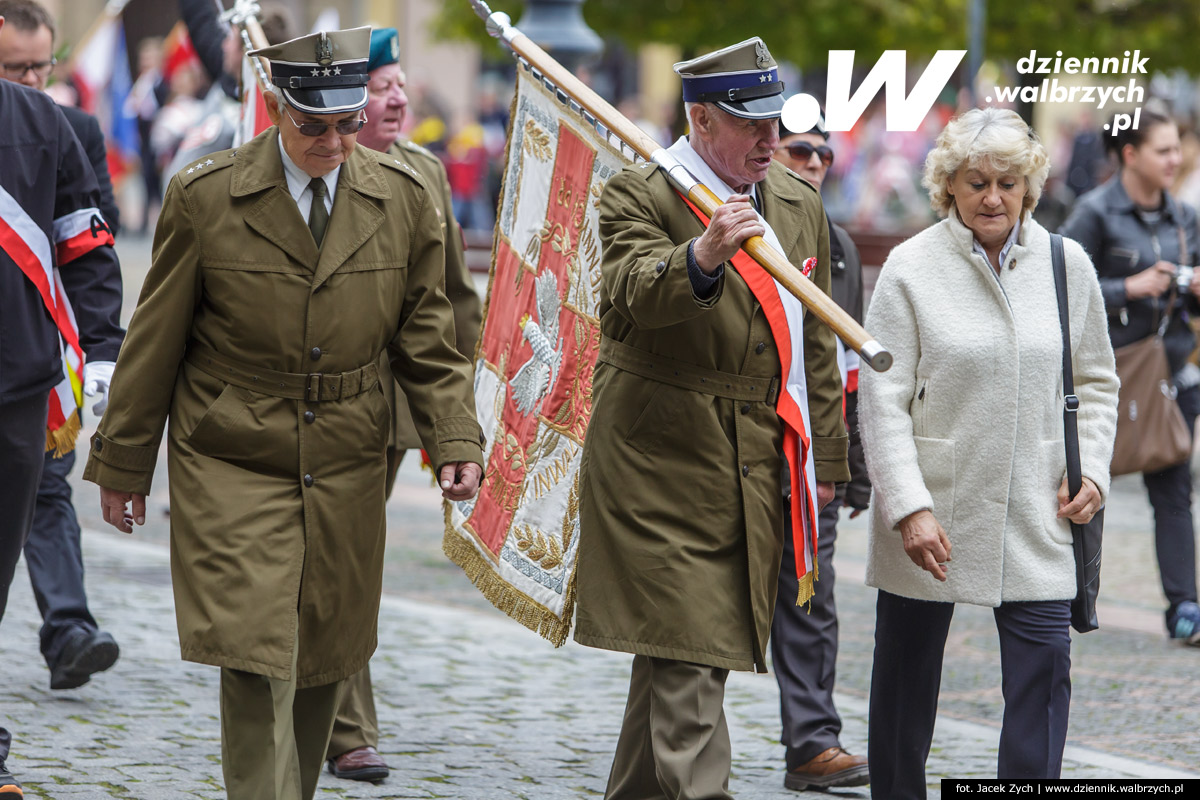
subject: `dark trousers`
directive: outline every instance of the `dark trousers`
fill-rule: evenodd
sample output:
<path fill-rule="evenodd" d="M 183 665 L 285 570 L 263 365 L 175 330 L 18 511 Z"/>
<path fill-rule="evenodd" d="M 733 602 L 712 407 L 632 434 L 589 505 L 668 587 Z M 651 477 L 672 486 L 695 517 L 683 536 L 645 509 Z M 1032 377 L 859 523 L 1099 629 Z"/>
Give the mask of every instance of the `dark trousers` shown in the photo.
<path fill-rule="evenodd" d="M 781 743 L 786 747 L 786 764 L 789 771 L 801 766 L 829 748 L 839 746 L 842 723 L 833 702 L 838 641 L 838 621 L 834 597 L 834 573 L 833 562 L 840 500 L 834 499 L 820 512 L 815 593 L 810 607 L 796 606 L 798 589 L 790 514 L 785 511 L 784 550 L 771 636 L 772 665 L 780 690 L 782 729 Z"/>
<path fill-rule="evenodd" d="M 1164 593 L 1169 603 L 1169 614 L 1180 602 L 1197 600 L 1197 582 L 1195 548 L 1195 534 L 1191 509 L 1192 479 L 1189 462 L 1185 462 L 1159 472 L 1144 474 L 1143 479 L 1155 516 L 1155 547 Z M 1193 386 L 1178 393 L 1177 400 L 1189 429 L 1193 431 L 1200 408 L 1200 386 Z"/>
<path fill-rule="evenodd" d="M 67 479 L 77 457 L 73 451 L 60 458 L 46 456 L 41 480 L 37 493 L 36 512 L 24 552 L 34 595 L 43 620 L 40 636 L 41 651 L 48 665 L 52 667 L 59 659 L 66 634 L 76 627 L 95 632 L 97 625 L 88 608 L 84 584 L 84 573 L 80 538 L 81 534 L 72 500 L 72 491 Z"/>
<path fill-rule="evenodd" d="M 0 405 L 0 523 L 0 622 L 4 615 L 11 582 L 34 515 L 37 489 L 42 471 L 46 440 L 46 427 L 49 393 L 45 392 L 32 397 Z M 0 726 L 0 762 L 7 757 L 10 740 L 9 732 Z"/>
<path fill-rule="evenodd" d="M 872 797 L 888 800 L 923 800 L 926 796 L 925 766 L 932 740 L 946 639 L 955 604 L 907 599 L 881 590 L 878 594 L 874 657 L 869 708 L 869 760 Z M 1070 669 L 1069 600 L 1040 602 L 1004 603 L 994 610 L 1001 651 L 1002 691 L 1005 705 L 1000 740 L 997 775 L 1001 779 L 1059 778 L 1067 730 L 1071 688 Z"/>

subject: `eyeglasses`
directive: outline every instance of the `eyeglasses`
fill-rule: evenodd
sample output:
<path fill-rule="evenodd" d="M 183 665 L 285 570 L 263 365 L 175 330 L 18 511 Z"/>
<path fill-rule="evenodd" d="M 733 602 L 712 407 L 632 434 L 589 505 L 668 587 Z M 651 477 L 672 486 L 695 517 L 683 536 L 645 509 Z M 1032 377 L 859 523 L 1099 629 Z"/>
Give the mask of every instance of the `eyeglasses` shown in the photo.
<path fill-rule="evenodd" d="M 333 127 L 336 133 L 340 135 L 350 135 L 359 132 L 366 122 L 365 115 L 360 115 L 357 119 L 342 121 L 334 124 L 309 122 L 298 123 L 285 107 L 284 112 L 301 135 L 314 138 L 323 136 L 329 128 Z"/>
<path fill-rule="evenodd" d="M 6 78 L 13 81 L 20 81 L 27 72 L 33 72 L 40 80 L 47 77 L 58 61 L 55 57 L 47 61 L 19 63 L 5 63 L 1 65 Z"/>
<path fill-rule="evenodd" d="M 814 146 L 807 142 L 800 141 L 789 144 L 780 148 L 787 151 L 792 158 L 802 163 L 809 161 L 814 152 L 817 153 L 822 164 L 827 167 L 831 166 L 834 160 L 834 151 L 826 145 Z"/>

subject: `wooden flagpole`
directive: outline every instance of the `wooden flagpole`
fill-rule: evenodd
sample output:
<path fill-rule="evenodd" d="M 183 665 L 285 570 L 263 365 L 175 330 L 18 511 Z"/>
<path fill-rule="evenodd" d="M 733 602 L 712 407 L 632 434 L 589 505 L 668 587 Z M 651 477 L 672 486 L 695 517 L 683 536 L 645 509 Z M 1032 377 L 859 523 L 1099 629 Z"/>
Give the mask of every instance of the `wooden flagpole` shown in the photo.
<path fill-rule="evenodd" d="M 709 218 L 722 203 L 711 190 L 696 179 L 668 152 L 651 137 L 630 121 L 511 24 L 510 18 L 502 12 L 493 13 L 483 0 L 470 0 L 475 11 L 486 22 L 489 34 L 502 41 L 565 94 L 644 159 L 657 163 L 664 169 L 677 188 Z M 787 260 L 785 256 L 759 235 L 745 240 L 742 248 L 773 277 L 859 354 L 865 362 L 877 371 L 886 371 L 892 365 L 892 355 L 846 312 Z"/>

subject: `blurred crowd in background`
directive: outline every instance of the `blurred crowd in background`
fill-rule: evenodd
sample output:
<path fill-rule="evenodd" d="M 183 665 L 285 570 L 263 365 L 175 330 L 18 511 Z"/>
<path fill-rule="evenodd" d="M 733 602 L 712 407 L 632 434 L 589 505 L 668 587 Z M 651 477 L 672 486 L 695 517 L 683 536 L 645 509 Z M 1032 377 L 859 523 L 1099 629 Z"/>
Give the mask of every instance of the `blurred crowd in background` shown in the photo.
<path fill-rule="evenodd" d="M 217 129 L 237 127 L 236 108 L 221 102 L 212 87 L 220 82 L 202 62 L 183 18 L 167 35 L 130 42 L 132 69 L 118 109 L 99 109 L 95 86 L 96 55 L 72 57 L 73 70 L 64 70 L 61 62 L 50 75 L 48 90 L 60 102 L 97 113 L 109 141 L 109 163 L 127 234 L 149 235 L 165 183 L 199 143 L 215 138 Z M 830 144 L 836 155 L 822 194 L 830 217 L 854 232 L 901 238 L 935 221 L 920 181 L 923 161 L 948 119 L 972 105 L 968 92 L 950 85 L 915 132 L 887 131 L 882 91 L 850 131 L 832 133 Z M 488 232 L 493 226 L 501 179 L 514 74 L 514 62 L 500 57 L 482 62 L 468 112 L 448 99 L 464 87 L 413 82 L 406 87 L 408 107 L 403 124 L 404 136 L 437 154 L 446 165 L 458 219 L 467 231 Z M 1115 166 L 1105 152 L 1102 125 L 1113 112 L 1075 104 L 1046 115 L 1036 109 L 1033 122 L 1053 158 L 1051 176 L 1036 215 L 1051 230 L 1064 220 L 1076 198 L 1110 177 Z M 665 146 L 681 134 L 682 110 L 638 94 L 636 54 L 625 53 L 576 70 L 582 78 Z M 1200 135 L 1196 111 L 1197 83 L 1179 74 L 1151 76 L 1146 102 L 1176 116 L 1182 133 L 1182 161 L 1176 174 L 1173 195 L 1193 205 L 1200 204 Z M 792 85 L 822 99 L 823 75 L 801 76 L 793 70 Z M 98 69 L 108 83 L 118 84 L 120 70 L 109 64 Z M 911 63 L 909 86 L 924 64 Z M 71 43 L 59 42 L 64 63 Z M 305 33 L 291 23 L 290 36 Z"/>

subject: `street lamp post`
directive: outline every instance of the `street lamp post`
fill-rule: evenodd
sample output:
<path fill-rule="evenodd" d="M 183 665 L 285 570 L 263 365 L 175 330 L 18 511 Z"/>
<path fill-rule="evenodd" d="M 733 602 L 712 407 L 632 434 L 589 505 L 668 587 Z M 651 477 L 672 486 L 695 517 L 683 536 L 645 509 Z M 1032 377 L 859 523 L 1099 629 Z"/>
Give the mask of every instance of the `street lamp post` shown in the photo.
<path fill-rule="evenodd" d="M 519 30 L 548 52 L 566 68 L 573 71 L 579 66 L 595 59 L 603 49 L 602 40 L 587 24 L 583 18 L 581 7 L 584 0 L 526 0 L 526 11 L 517 24 Z"/>

